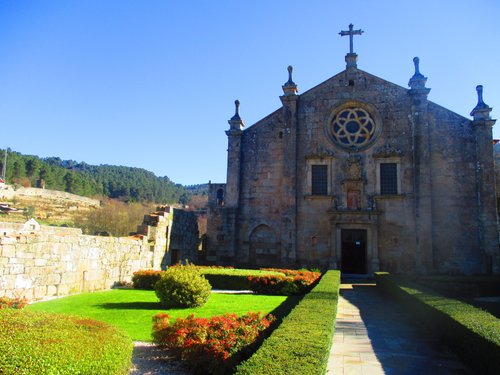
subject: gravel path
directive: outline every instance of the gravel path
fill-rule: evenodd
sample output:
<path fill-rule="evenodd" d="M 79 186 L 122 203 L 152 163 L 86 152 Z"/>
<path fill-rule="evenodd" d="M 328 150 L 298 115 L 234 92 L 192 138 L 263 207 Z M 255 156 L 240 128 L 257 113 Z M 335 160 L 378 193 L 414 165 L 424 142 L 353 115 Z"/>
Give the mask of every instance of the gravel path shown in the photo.
<path fill-rule="evenodd" d="M 189 375 L 190 373 L 186 367 L 180 362 L 171 357 L 165 358 L 165 354 L 160 350 L 151 342 L 145 342 L 135 341 L 134 346 L 132 362 L 132 367 L 130 371 L 130 375 Z"/>

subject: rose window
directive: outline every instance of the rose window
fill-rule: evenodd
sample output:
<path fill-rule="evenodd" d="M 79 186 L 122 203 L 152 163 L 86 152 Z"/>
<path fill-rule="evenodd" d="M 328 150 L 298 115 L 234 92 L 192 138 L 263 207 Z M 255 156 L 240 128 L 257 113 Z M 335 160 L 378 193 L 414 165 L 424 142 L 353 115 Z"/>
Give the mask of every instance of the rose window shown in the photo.
<path fill-rule="evenodd" d="M 332 121 L 330 130 L 334 141 L 343 146 L 352 147 L 360 147 L 366 145 L 371 140 L 374 135 L 375 129 L 375 124 L 372 118 L 364 109 L 358 108 L 348 108 L 341 111 L 335 115 Z"/>

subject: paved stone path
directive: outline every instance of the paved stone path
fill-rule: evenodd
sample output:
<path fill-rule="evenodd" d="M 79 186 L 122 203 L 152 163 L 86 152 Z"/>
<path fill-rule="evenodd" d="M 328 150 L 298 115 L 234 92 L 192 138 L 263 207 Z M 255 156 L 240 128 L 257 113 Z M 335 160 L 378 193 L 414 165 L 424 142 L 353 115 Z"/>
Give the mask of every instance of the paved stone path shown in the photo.
<path fill-rule="evenodd" d="M 417 325 L 400 306 L 379 292 L 374 284 L 355 282 L 351 284 L 342 284 L 335 332 L 327 370 L 327 374 L 342 375 L 352 374 L 367 375 L 387 374 L 402 375 L 412 375 L 471 374 L 457 358 L 442 344 L 435 339 L 422 327 Z"/>

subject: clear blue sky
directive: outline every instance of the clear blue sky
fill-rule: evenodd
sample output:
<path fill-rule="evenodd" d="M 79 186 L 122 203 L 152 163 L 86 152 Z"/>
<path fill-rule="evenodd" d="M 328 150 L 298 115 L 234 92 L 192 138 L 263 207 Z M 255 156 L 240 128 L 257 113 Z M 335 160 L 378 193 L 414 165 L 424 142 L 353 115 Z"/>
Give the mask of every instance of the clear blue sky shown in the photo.
<path fill-rule="evenodd" d="M 287 65 L 294 65 L 294 79 L 302 93 L 345 69 L 344 57 L 348 49 L 348 38 L 337 35 L 351 23 L 366 32 L 354 42 L 359 68 L 404 87 L 413 73 L 413 56 L 420 56 L 422 73 L 428 77 L 429 99 L 468 118 L 477 100 L 475 85 L 484 84 L 484 101 L 493 108 L 492 117 L 500 118 L 500 2 L 496 0 L 457 1 L 355 1 L 281 1 L 259 0 L 247 1 L 49 0 L 43 1 L 0 0 L 0 148 L 8 147 L 26 154 L 61 157 L 91 164 L 113 164 L 144 168 L 183 184 L 225 181 L 228 119 L 234 114 L 234 99 L 241 100 L 241 115 L 248 127 L 280 106 L 281 85 L 287 80 Z M 500 120 L 493 133 L 500 139 Z"/>

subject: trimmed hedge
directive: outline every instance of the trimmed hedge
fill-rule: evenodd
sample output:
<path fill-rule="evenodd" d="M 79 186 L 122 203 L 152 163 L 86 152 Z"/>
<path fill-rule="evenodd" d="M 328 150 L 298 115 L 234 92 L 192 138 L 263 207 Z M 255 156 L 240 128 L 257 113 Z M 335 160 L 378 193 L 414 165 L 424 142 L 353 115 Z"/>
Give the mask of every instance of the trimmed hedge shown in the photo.
<path fill-rule="evenodd" d="M 200 271 L 210 283 L 214 289 L 237 290 L 250 290 L 250 285 L 249 276 L 255 277 L 267 275 L 284 275 L 283 273 L 274 271 L 253 270 L 247 269 L 217 268 L 209 268 L 199 267 Z"/>
<path fill-rule="evenodd" d="M 279 295 L 297 295 L 304 294 L 311 290 L 320 277 L 322 273 L 302 270 L 283 270 L 286 276 L 282 275 L 268 275 L 255 277 L 249 276 L 250 288 L 253 292 L 258 294 Z"/>
<path fill-rule="evenodd" d="M 215 267 L 195 266 L 200 272 L 210 283 L 213 289 L 240 290 L 249 290 L 250 288 L 249 276 L 278 275 L 285 275 L 281 272 L 262 270 L 240 269 Z M 165 271 L 155 270 L 140 270 L 133 273 L 132 282 L 135 289 L 153 290 L 156 283 Z"/>
<path fill-rule="evenodd" d="M 128 374 L 131 364 L 133 344 L 130 338 L 123 332 L 108 324 L 90 319 L 59 314 L 44 313 L 15 309 L 1 309 L 0 314 L 0 374 L 55 374 L 64 375 L 85 374 L 106 375 L 111 374 L 120 375 Z"/>
<path fill-rule="evenodd" d="M 484 374 L 497 374 L 500 367 L 500 320 L 488 313 L 463 302 L 442 296 L 434 291 L 410 281 L 393 277 L 384 271 L 375 274 L 377 285 L 390 294 L 398 298 L 407 305 L 412 314 L 421 319 L 434 332 L 444 339 L 447 343 L 465 362 L 479 373 Z"/>
<path fill-rule="evenodd" d="M 132 280 L 133 288 L 138 289 L 149 290 L 153 290 L 156 283 L 161 277 L 164 271 L 156 270 L 140 270 L 133 273 Z"/>
<path fill-rule="evenodd" d="M 283 320 L 279 327 L 264 342 L 254 355 L 237 367 L 236 374 L 325 374 L 331 347 L 337 310 L 338 297 L 340 280 L 340 272 L 330 270 L 323 276 L 319 282 Z"/>

